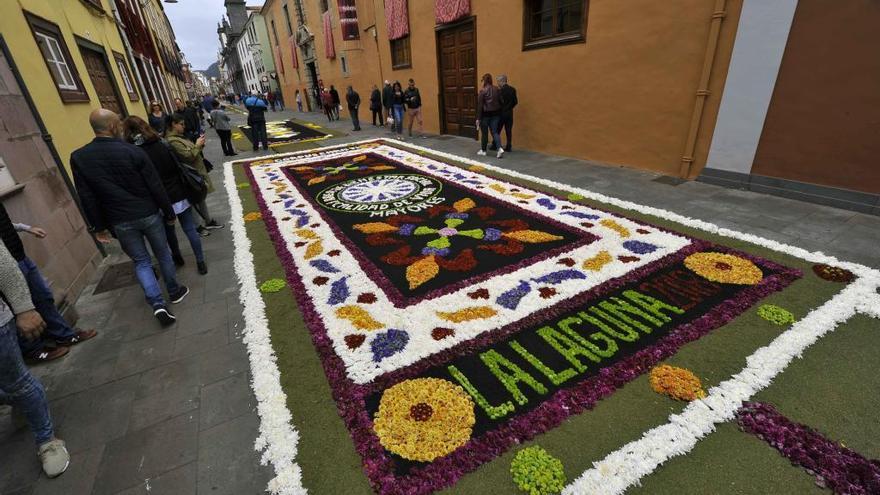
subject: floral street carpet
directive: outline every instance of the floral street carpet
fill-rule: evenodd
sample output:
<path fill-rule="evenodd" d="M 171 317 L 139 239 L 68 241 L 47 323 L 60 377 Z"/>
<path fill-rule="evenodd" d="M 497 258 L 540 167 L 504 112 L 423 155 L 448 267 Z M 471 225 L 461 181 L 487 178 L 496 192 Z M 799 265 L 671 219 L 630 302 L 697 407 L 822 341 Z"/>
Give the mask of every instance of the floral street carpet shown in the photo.
<path fill-rule="evenodd" d="M 267 131 L 267 138 L 270 145 L 277 145 L 302 142 L 307 141 L 316 141 L 328 138 L 329 134 L 321 131 L 319 126 L 311 126 L 307 124 L 301 124 L 288 119 L 284 121 L 271 121 L 266 123 Z M 250 126 L 238 126 L 242 134 L 252 143 L 254 143 Z"/>
<path fill-rule="evenodd" d="M 259 443 L 279 473 L 269 488 L 278 493 L 329 492 L 428 493 L 451 487 L 464 493 L 508 493 L 518 488 L 535 493 L 619 492 L 638 481 L 660 493 L 676 485 L 662 478 L 676 462 L 647 477 L 661 462 L 685 453 L 722 423 L 711 438 L 746 435 L 724 429 L 740 405 L 782 371 L 797 352 L 775 357 L 759 372 L 775 371 L 767 380 L 751 369 L 761 351 L 785 344 L 788 333 L 843 327 L 859 333 L 868 322 L 856 316 L 879 277 L 872 269 L 844 263 L 815 263 L 783 252 L 697 228 L 700 222 L 666 218 L 593 198 L 535 178 L 511 178 L 500 171 L 413 146 L 378 140 L 228 164 L 226 173 L 235 215 L 236 256 L 262 423 Z M 742 477 L 772 492 L 774 482 L 794 490 L 808 483 L 808 472 L 761 461 Z M 839 299 L 850 310 L 822 320 L 818 312 Z M 716 445 L 702 443 L 721 456 L 738 456 L 736 442 Z M 792 392 L 770 387 L 765 402 L 785 403 Z M 832 414 L 816 414 L 816 426 L 834 430 Z M 869 462 L 858 456 L 861 477 L 870 482 Z M 857 442 L 849 429 L 841 426 L 838 436 Z M 851 472 L 823 471 L 847 480 Z"/>

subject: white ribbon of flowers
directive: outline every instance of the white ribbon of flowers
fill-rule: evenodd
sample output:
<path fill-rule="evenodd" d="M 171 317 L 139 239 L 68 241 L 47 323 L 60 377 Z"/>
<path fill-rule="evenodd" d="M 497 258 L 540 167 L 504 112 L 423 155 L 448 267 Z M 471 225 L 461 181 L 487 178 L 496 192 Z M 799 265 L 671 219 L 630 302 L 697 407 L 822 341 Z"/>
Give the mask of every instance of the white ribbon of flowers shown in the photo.
<path fill-rule="evenodd" d="M 721 236 L 741 240 L 814 263 L 824 263 L 848 269 L 860 277 L 823 305 L 812 311 L 768 345 L 757 350 L 747 358 L 747 366 L 740 372 L 710 390 L 706 398 L 690 403 L 682 413 L 671 415 L 668 423 L 645 432 L 642 438 L 623 446 L 585 472 L 563 490 L 563 494 L 618 494 L 652 472 L 664 461 L 690 451 L 699 439 L 714 431 L 716 424 L 730 420 L 743 401 L 765 387 L 810 345 L 858 312 L 880 318 L 880 271 L 856 263 L 846 262 L 820 252 L 814 252 L 750 234 L 729 229 L 662 209 L 642 205 L 470 159 L 401 141 L 395 141 L 395 145 L 426 152 L 469 166 L 478 166 L 488 170 L 576 194 L 597 201 L 674 222 Z M 249 241 L 245 233 L 242 208 L 232 169 L 233 162 L 226 162 L 225 178 L 231 206 L 236 272 L 242 285 L 241 296 L 245 318 L 245 339 L 250 357 L 255 394 L 261 419 L 260 434 L 255 445 L 258 451 L 264 451 L 263 460 L 273 463 L 277 476 L 269 484 L 269 492 L 281 494 L 297 494 L 307 492 L 302 485 L 300 467 L 294 462 L 298 435 L 291 425 L 291 415 L 286 406 L 286 396 L 281 389 L 280 376 L 270 342 L 264 304 L 257 285 Z M 325 151 L 384 140 L 367 139 L 321 148 Z M 272 159 L 309 154 L 317 150 L 273 155 Z"/>
<path fill-rule="evenodd" d="M 234 242 L 234 266 L 240 287 L 240 298 L 243 308 L 244 323 L 243 340 L 247 347 L 251 367 L 252 385 L 257 402 L 257 411 L 260 417 L 259 435 L 255 443 L 255 449 L 262 454 L 261 464 L 271 463 L 277 475 L 269 483 L 267 490 L 275 494 L 294 495 L 308 493 L 302 484 L 301 469 L 295 461 L 299 436 L 292 424 L 292 417 L 286 403 L 287 398 L 281 387 L 280 376 L 275 354 L 271 344 L 264 302 L 260 293 L 251 250 L 251 242 L 246 233 L 243 209 L 233 171 L 234 162 L 227 162 L 224 166 L 224 180 L 231 211 L 230 226 Z"/>

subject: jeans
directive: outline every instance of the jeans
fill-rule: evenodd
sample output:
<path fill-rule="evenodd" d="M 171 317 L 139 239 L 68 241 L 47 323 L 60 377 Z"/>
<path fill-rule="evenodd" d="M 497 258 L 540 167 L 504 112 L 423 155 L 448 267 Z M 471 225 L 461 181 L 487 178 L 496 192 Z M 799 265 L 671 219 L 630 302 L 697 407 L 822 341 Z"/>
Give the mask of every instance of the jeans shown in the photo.
<path fill-rule="evenodd" d="M 73 337 L 75 332 L 64 319 L 56 307 L 52 292 L 39 270 L 32 260 L 26 257 L 18 264 L 26 281 L 31 294 L 31 298 L 36 310 L 46 323 L 46 329 L 42 337 L 31 341 L 19 336 L 18 341 L 22 354 L 26 356 L 35 354 L 43 350 L 44 344 L 44 339 L 63 340 Z"/>
<path fill-rule="evenodd" d="M 480 121 L 481 147 L 482 151 L 486 151 L 488 139 L 488 132 L 491 132 L 494 143 L 500 144 L 501 142 L 498 128 L 500 117 L 499 115 L 487 116 L 484 115 Z"/>
<path fill-rule="evenodd" d="M 231 130 L 224 130 L 216 129 L 216 132 L 220 140 L 222 149 L 225 155 L 231 155 L 235 154 L 235 150 L 232 143 L 231 136 Z"/>
<path fill-rule="evenodd" d="M 200 236 L 197 231 L 193 213 L 194 208 L 191 207 L 177 215 L 178 222 L 188 239 L 196 259 L 199 263 L 204 262 L 204 256 Z M 166 235 L 171 252 L 173 256 L 182 258 L 182 255 L 176 234 L 176 226 L 165 224 Z"/>
<path fill-rule="evenodd" d="M 0 328 L 0 404 L 13 406 L 23 413 L 34 435 L 38 446 L 50 441 L 54 436 L 54 430 L 49 410 L 48 401 L 43 386 L 40 381 L 33 376 L 25 365 L 16 337 L 17 331 L 14 318 Z"/>
<path fill-rule="evenodd" d="M 255 151 L 259 149 L 261 142 L 263 146 L 263 149 L 268 150 L 268 144 L 266 126 L 266 121 L 255 121 L 250 124 L 253 146 L 253 150 Z"/>
<path fill-rule="evenodd" d="M 396 104 L 392 106 L 392 114 L 394 121 L 393 128 L 392 130 L 398 134 L 402 134 L 403 121 L 404 115 L 404 106 Z"/>
<path fill-rule="evenodd" d="M 499 128 L 498 133 L 501 134 L 502 129 L 505 131 L 506 143 L 504 146 L 505 151 L 511 151 L 512 135 L 513 117 L 512 113 L 509 115 L 501 115 L 499 118 Z M 496 142 L 496 146 L 501 146 L 501 142 Z"/>
<path fill-rule="evenodd" d="M 150 245 L 154 254 L 158 260 L 161 273 L 169 294 L 176 294 L 180 288 L 176 280 L 176 273 L 175 268 L 168 245 L 163 219 L 159 213 L 147 217 L 114 225 L 114 230 L 123 250 L 134 262 L 136 275 L 144 291 L 147 302 L 154 308 L 166 305 L 152 266 L 152 259 L 147 249 L 145 239 Z"/>
<path fill-rule="evenodd" d="M 349 111 L 351 118 L 353 124 L 354 130 L 360 130 L 360 127 L 358 113 L 358 109 L 349 109 Z"/>

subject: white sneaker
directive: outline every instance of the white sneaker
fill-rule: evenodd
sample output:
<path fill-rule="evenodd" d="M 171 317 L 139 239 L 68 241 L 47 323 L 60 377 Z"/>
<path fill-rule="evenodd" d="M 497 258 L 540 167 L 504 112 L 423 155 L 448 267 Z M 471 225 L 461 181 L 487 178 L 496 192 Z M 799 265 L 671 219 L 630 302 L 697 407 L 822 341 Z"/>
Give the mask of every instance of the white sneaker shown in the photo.
<path fill-rule="evenodd" d="M 482 150 L 479 150 L 477 153 L 478 156 L 486 156 L 486 152 Z"/>
<path fill-rule="evenodd" d="M 499 147 L 497 151 L 496 158 L 502 158 L 502 157 L 504 153 L 504 149 Z"/>
<path fill-rule="evenodd" d="M 38 455 L 42 463 L 43 470 L 48 478 L 54 478 L 64 473 L 68 468 L 70 461 L 70 456 L 66 448 L 64 441 L 56 438 L 39 446 Z"/>

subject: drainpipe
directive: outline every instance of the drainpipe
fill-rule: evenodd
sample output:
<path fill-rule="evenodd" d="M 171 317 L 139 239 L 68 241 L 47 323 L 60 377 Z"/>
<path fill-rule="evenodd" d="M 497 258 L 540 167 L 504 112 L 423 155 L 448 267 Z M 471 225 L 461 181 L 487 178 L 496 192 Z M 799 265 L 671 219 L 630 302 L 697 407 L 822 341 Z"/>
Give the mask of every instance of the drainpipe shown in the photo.
<path fill-rule="evenodd" d="M 139 71 L 135 62 L 134 54 L 126 34 L 123 28 L 120 15 L 114 0 L 110 0 L 109 2 L 117 29 L 125 47 L 126 52 L 131 71 L 137 81 L 138 87 L 141 93 L 141 99 L 147 113 L 150 113 L 149 103 L 147 100 L 147 93 Z"/>
<path fill-rule="evenodd" d="M 697 139 L 699 135 L 701 122 L 706 99 L 710 96 L 709 84 L 717 46 L 720 36 L 721 25 L 726 13 L 726 0 L 716 0 L 713 15 L 712 13 L 709 35 L 700 79 L 690 126 L 685 147 L 680 165 L 679 176 L 683 178 L 689 177 L 694 159 L 694 153 Z"/>

